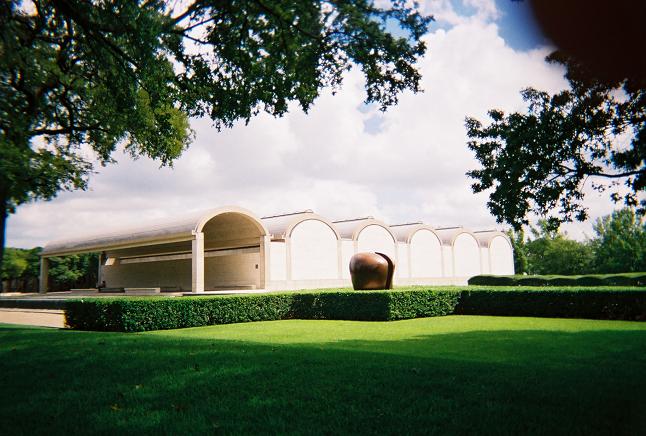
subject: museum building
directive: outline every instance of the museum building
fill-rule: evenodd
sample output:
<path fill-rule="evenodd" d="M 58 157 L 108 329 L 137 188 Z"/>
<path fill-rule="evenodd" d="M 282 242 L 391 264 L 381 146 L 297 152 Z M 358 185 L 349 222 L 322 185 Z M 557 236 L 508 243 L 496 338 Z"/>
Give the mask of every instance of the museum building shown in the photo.
<path fill-rule="evenodd" d="M 510 275 L 514 273 L 512 246 L 507 235 L 498 231 L 471 231 L 462 227 L 436 228 L 419 222 L 390 225 L 371 217 L 332 221 L 309 210 L 260 218 L 248 210 L 237 207 L 223 207 L 180 219 L 91 236 L 48 243 L 43 249 L 41 261 L 41 292 L 47 292 L 49 258 L 91 252 L 99 252 L 99 283 L 106 290 L 147 290 L 201 293 L 207 291 L 243 289 L 288 290 L 351 286 L 349 267 L 350 258 L 358 252 L 380 252 L 390 257 L 396 263 L 394 285 L 465 285 L 469 277 L 480 274 Z"/>

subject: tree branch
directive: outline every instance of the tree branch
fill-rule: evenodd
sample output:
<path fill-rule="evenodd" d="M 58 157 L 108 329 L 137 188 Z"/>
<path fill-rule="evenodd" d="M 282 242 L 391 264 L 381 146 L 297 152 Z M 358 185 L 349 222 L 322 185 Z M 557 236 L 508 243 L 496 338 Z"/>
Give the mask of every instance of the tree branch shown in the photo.
<path fill-rule="evenodd" d="M 621 178 L 633 176 L 635 175 L 646 174 L 646 169 L 639 169 L 641 170 L 636 170 L 622 173 L 614 174 L 609 174 L 601 172 L 591 172 L 587 175 L 596 176 L 607 178 Z"/>
<path fill-rule="evenodd" d="M 102 125 L 98 122 L 94 124 L 89 126 L 72 126 L 57 128 L 44 128 L 34 129 L 29 132 L 29 136 L 34 137 L 34 136 L 49 135 L 59 135 L 64 134 L 68 135 L 77 132 L 84 132 L 96 130 L 103 131 L 107 131 L 99 126 Z"/>

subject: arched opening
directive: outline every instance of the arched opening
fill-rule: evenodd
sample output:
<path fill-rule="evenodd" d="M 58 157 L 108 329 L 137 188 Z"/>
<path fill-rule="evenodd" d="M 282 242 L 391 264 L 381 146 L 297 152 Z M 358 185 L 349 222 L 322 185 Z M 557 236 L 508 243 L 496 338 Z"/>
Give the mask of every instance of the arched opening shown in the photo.
<path fill-rule="evenodd" d="M 454 269 L 454 277 L 472 277 L 481 273 L 480 266 L 480 254 L 478 242 L 474 236 L 468 233 L 461 233 L 454 238 L 453 247 Z"/>
<path fill-rule="evenodd" d="M 266 233 L 262 225 L 255 217 L 239 212 L 224 212 L 216 215 L 207 220 L 198 230 L 202 230 L 204 245 L 204 290 L 235 289 L 259 289 L 265 286 L 265 275 L 263 239 Z"/>
<path fill-rule="evenodd" d="M 502 236 L 495 236 L 491 241 L 489 248 L 491 270 L 491 274 L 498 275 L 514 275 L 514 269 L 513 248 L 507 239 Z"/>
<path fill-rule="evenodd" d="M 290 237 L 291 280 L 338 279 L 338 242 L 337 235 L 331 227 L 323 221 L 312 219 L 308 219 L 297 224 L 292 231 Z"/>
<path fill-rule="evenodd" d="M 429 230 L 422 229 L 415 232 L 410 241 L 410 260 L 411 276 L 414 278 L 442 277 L 442 252 L 441 243 L 437 236 Z"/>

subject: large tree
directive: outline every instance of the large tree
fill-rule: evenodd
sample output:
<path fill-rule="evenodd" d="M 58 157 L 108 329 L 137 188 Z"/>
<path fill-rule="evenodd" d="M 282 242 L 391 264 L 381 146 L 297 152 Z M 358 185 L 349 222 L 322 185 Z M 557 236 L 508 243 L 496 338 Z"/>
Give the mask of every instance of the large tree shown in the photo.
<path fill-rule="evenodd" d="M 614 212 L 610 215 L 597 219 L 593 227 L 596 235 L 592 242 L 595 253 L 595 263 L 597 272 L 604 273 L 639 272 L 646 271 L 646 223 L 639 219 L 631 209 L 625 208 Z"/>
<path fill-rule="evenodd" d="M 573 275 L 588 274 L 592 272 L 594 253 L 592 245 L 588 242 L 581 242 L 570 239 L 564 234 L 552 228 L 546 220 L 538 220 L 538 227 L 529 227 L 532 235 L 524 245 L 525 253 L 527 260 L 527 272 L 531 274 L 550 275 L 554 274 L 561 275 Z"/>
<path fill-rule="evenodd" d="M 631 79 L 620 81 L 598 80 L 587 68 L 559 52 L 548 56 L 548 60 L 566 66 L 569 88 L 553 95 L 533 88 L 524 89 L 521 93 L 527 105 L 526 111 L 508 114 L 495 109 L 489 111 L 491 122 L 487 125 L 474 118 L 466 118 L 468 146 L 474 153 L 482 167 L 466 173 L 477 181 L 472 186 L 474 192 L 490 191 L 488 206 L 499 222 L 507 222 L 517 229 L 528 222 L 528 215 L 533 213 L 547 219 L 554 230 L 560 223 L 575 220 L 583 221 L 588 217 L 583 195 L 586 184 L 599 191 L 608 191 L 611 200 L 624 202 L 628 206 L 636 206 L 642 214 L 646 208 L 643 192 L 646 188 L 646 87 L 643 80 Z"/>
<path fill-rule="evenodd" d="M 0 245 L 4 248 L 5 220 L 19 205 L 35 199 L 51 199 L 61 190 L 85 189 L 94 163 L 107 164 L 115 148 L 122 147 L 133 156 L 147 156 L 159 160 L 162 165 L 170 165 L 190 143 L 191 133 L 187 117 L 210 117 L 218 129 L 249 118 L 264 110 L 278 117 L 286 112 L 290 101 L 296 101 L 306 111 L 324 87 L 339 88 L 345 71 L 355 64 L 365 76 L 368 103 L 376 103 L 383 109 L 396 103 L 398 94 L 404 90 L 418 91 L 420 76 L 414 65 L 426 49 L 421 39 L 432 18 L 423 16 L 405 0 L 395 0 L 386 8 L 375 6 L 372 0 L 194 0 L 182 3 L 158 0 L 4 0 L 0 5 Z M 392 25 L 405 29 L 406 37 L 396 37 L 387 30 Z"/>

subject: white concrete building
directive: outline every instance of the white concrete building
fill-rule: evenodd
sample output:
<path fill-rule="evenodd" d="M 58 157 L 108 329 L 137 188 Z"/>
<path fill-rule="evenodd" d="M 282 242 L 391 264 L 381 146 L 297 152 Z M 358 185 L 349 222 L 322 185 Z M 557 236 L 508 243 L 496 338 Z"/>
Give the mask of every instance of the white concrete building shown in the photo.
<path fill-rule="evenodd" d="M 341 238 L 335 226 L 325 218 L 314 213 L 310 210 L 275 216 L 263 217 L 262 221 L 270 233 L 269 258 L 269 273 L 266 281 L 268 289 L 298 289 L 348 286 L 343 277 L 341 259 L 339 255 L 341 248 Z"/>
<path fill-rule="evenodd" d="M 399 284 L 454 284 L 454 277 L 444 275 L 444 254 L 441 239 L 432 227 L 419 222 L 414 223 L 400 224 L 390 226 L 397 237 L 398 242 L 399 266 L 397 276 Z"/>
<path fill-rule="evenodd" d="M 425 284 L 464 284 L 471 276 L 481 274 L 513 274 L 513 252 L 507 236 L 497 231 L 472 232 L 461 227 L 437 229 L 422 223 L 413 223 L 390 226 L 372 217 L 359 218 L 332 222 L 310 210 L 260 218 L 247 210 L 233 206 L 219 208 L 180 219 L 80 238 L 49 243 L 43 249 L 41 265 L 41 292 L 47 292 L 48 261 L 49 257 L 91 252 L 100 252 L 99 282 L 109 289 L 204 292 L 225 289 L 254 289 L 283 290 L 350 286 L 349 260 L 357 252 L 379 252 L 388 255 L 396 264 L 394 285 Z"/>
<path fill-rule="evenodd" d="M 514 267 L 513 250 L 511 242 L 507 236 L 495 230 L 486 230 L 484 231 L 476 231 L 474 233 L 479 242 L 481 253 L 481 268 L 482 274 L 503 275 L 514 275 Z"/>
<path fill-rule="evenodd" d="M 474 233 L 462 227 L 449 227 L 447 228 L 437 228 L 436 232 L 440 238 L 443 247 L 444 261 L 444 276 L 451 277 L 468 278 L 483 273 L 481 267 L 481 255 L 478 241 Z"/>
<path fill-rule="evenodd" d="M 338 231 L 341 239 L 341 251 L 340 255 L 343 267 L 342 274 L 342 278 L 350 280 L 349 265 L 351 257 L 355 254 L 361 252 L 379 252 L 385 254 L 391 258 L 396 266 L 395 271 L 397 271 L 398 260 L 397 255 L 396 237 L 386 224 L 370 216 L 366 217 L 335 221 L 334 224 Z"/>

